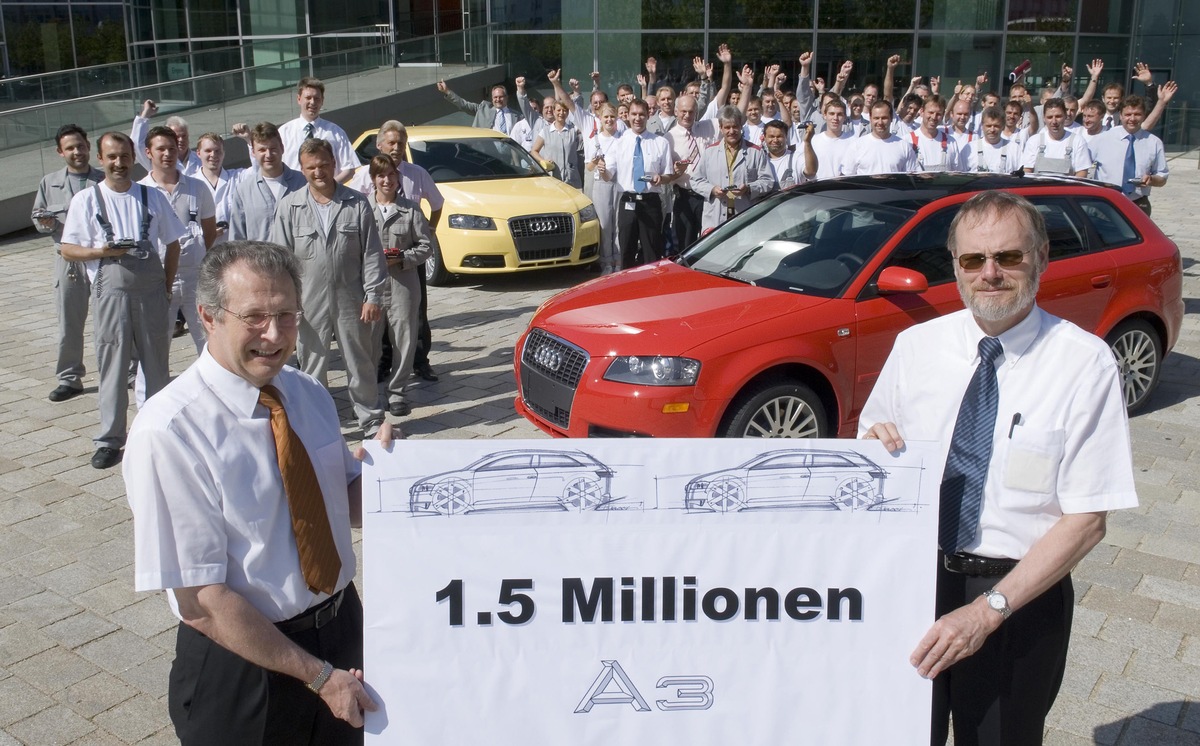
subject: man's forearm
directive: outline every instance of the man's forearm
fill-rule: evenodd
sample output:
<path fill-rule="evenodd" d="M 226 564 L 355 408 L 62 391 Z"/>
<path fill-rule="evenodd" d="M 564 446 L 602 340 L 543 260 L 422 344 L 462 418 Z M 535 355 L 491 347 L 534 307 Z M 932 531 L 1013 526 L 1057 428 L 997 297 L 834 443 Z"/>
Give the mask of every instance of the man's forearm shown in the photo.
<path fill-rule="evenodd" d="M 1106 512 L 1063 515 L 1045 535 L 1034 544 L 1026 555 L 1009 574 L 996 585 L 996 589 L 1004 594 L 1013 610 L 1020 608 L 1047 590 L 1069 573 L 1105 535 Z"/>

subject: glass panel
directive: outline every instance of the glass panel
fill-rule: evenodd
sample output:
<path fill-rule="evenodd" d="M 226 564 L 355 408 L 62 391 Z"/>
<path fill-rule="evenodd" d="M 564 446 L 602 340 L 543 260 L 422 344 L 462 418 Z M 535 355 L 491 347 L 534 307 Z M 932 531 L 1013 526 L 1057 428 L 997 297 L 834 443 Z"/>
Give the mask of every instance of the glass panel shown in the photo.
<path fill-rule="evenodd" d="M 155 39 L 184 39 L 188 38 L 187 22 L 182 3 L 178 3 L 174 0 L 153 0 L 152 7 L 154 22 Z"/>
<path fill-rule="evenodd" d="M 1082 253 L 1086 250 L 1082 229 L 1077 225 L 1065 199 L 1054 198 L 1035 197 L 1031 200 L 1043 217 L 1045 222 L 1049 243 L 1049 256 L 1051 261 Z"/>
<path fill-rule="evenodd" d="M 223 0 L 189 0 L 188 6 L 190 17 L 192 38 L 207 37 L 236 37 L 238 33 L 237 15 L 229 11 L 228 4 Z"/>
<path fill-rule="evenodd" d="M 515 35 L 497 34 L 495 38 L 497 59 L 507 61 L 508 77 L 526 76 L 531 84 L 537 83 L 547 89 L 545 72 L 562 61 L 564 38 L 569 45 L 591 44 L 591 35 L 565 35 L 552 33 L 550 34 L 521 34 Z"/>
<path fill-rule="evenodd" d="M 1079 204 L 1085 216 L 1100 237 L 1104 248 L 1132 244 L 1138 239 L 1138 235 L 1121 212 L 1109 202 L 1099 199 L 1089 198 L 1080 200 Z"/>
<path fill-rule="evenodd" d="M 1014 34 L 1009 36 L 1003 68 L 1006 77 L 1005 84 L 1007 88 L 1007 74 L 1027 59 L 1031 62 L 1031 67 L 1025 77 L 1025 83 L 1037 102 L 1037 90 L 1044 86 L 1056 86 L 1060 80 L 1062 64 L 1070 60 L 1074 41 L 1074 36 L 1055 36 Z"/>
<path fill-rule="evenodd" d="M 968 3 L 957 0 L 921 0 L 921 15 L 920 28 L 927 30 L 952 29 L 975 30 L 999 30 L 1003 28 L 1004 0 L 978 0 Z"/>
<path fill-rule="evenodd" d="M 495 2 L 492 6 L 492 20 L 497 29 L 510 30 L 557 30 L 561 28 L 593 28 L 593 6 L 591 2 L 581 2 L 567 3 L 566 11 L 571 19 L 563 19 L 563 0 L 545 0 L 541 2 Z M 586 16 L 586 25 L 579 25 Z"/>
<path fill-rule="evenodd" d="M 336 2 L 314 4 L 313 11 L 309 14 L 312 33 L 326 33 L 352 29 L 359 30 L 365 27 L 373 27 L 382 18 L 386 23 L 387 19 L 386 9 L 382 9 L 376 0 L 340 0 Z M 442 30 L 461 29 L 462 25 L 461 3 L 455 1 L 446 5 L 446 9 L 443 13 L 444 17 L 453 19 L 457 25 L 452 27 L 443 26 Z"/>
<path fill-rule="evenodd" d="M 704 0 L 602 0 L 599 4 L 599 29 L 702 29 L 704 25 Z M 591 4 L 578 3 L 590 9 Z"/>
<path fill-rule="evenodd" d="M 72 49 L 68 10 L 67 6 L 39 5 L 3 5 L 3 11 L 10 66 L 14 75 L 25 75 L 70 69 L 75 66 Z M 43 90 L 41 84 L 18 90 L 17 96 L 23 100 L 42 101 Z M 44 90 L 44 94 L 52 99 L 61 94 L 69 95 L 69 91 Z"/>
<path fill-rule="evenodd" d="M 305 32 L 305 24 L 303 0 L 243 0 L 241 4 L 243 17 L 243 34 L 248 35 L 296 34 Z"/>
<path fill-rule="evenodd" d="M 959 205 L 940 211 L 929 217 L 913 228 L 888 259 L 885 266 L 890 267 L 895 266 L 920 272 L 925 276 L 929 285 L 940 284 L 954 280 L 954 271 L 947 239 L 950 225 L 958 211 Z"/>
<path fill-rule="evenodd" d="M 1130 86 L 1132 66 L 1128 58 L 1128 40 L 1124 38 L 1080 36 L 1075 67 L 1076 74 L 1074 87 L 1076 95 L 1082 94 L 1090 78 L 1086 66 L 1094 59 L 1103 60 L 1104 66 L 1097 84 L 1096 96 L 1100 97 L 1105 86 L 1111 83 L 1116 83 L 1128 90 Z M 1140 94 L 1143 90 L 1135 90 Z M 1138 83 L 1138 89 L 1143 87 Z"/>
<path fill-rule="evenodd" d="M 796 2 L 764 2 L 760 0 L 725 0 L 710 4 L 709 29 L 791 29 L 800 30 L 813 27 L 813 0 L 800 0 Z"/>
<path fill-rule="evenodd" d="M 916 18 L 916 0 L 821 0 L 819 7 L 819 25 L 822 30 L 837 29 L 912 29 Z"/>
<path fill-rule="evenodd" d="M 1009 0 L 1008 31 L 1068 31 L 1073 32 L 1076 25 L 1075 20 L 1078 16 L 1079 0 Z"/>
<path fill-rule="evenodd" d="M 852 60 L 856 64 L 845 92 L 859 92 L 868 84 L 882 85 L 886 67 L 885 60 L 893 54 L 899 54 L 903 60 L 897 68 L 895 75 L 895 89 L 897 97 L 906 90 L 913 68 L 911 63 L 913 39 L 911 34 L 822 34 L 818 38 L 818 54 L 812 70 L 812 77 L 823 77 L 828 83 L 835 79 L 838 68 L 845 60 Z M 928 71 L 921 70 L 920 74 L 927 77 Z"/>
<path fill-rule="evenodd" d="M 1131 23 L 1134 0 L 1082 0 L 1082 7 L 1080 11 L 1080 33 L 1128 33 L 1131 28 Z"/>
<path fill-rule="evenodd" d="M 936 35 L 923 35 L 918 39 L 917 68 L 929 75 L 940 75 L 942 79 L 942 95 L 948 99 L 953 93 L 955 84 L 960 81 L 964 84 L 974 84 L 981 72 L 988 75 L 989 82 L 984 88 L 983 92 L 997 89 L 995 82 L 1001 72 L 1001 37 L 997 34 L 940 34 Z"/>
<path fill-rule="evenodd" d="M 72 17 L 75 39 L 77 65 L 83 67 L 122 62 L 126 60 L 125 31 L 121 7 L 117 5 L 77 5 L 72 8 Z M 99 88 L 88 93 L 100 93 L 108 86 L 107 91 L 120 81 L 104 75 Z"/>

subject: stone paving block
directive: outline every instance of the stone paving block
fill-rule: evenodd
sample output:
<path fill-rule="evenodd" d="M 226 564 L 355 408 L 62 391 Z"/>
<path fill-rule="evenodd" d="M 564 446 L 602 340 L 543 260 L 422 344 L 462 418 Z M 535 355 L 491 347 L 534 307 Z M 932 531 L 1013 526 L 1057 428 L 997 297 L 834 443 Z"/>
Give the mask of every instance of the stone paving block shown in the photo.
<path fill-rule="evenodd" d="M 80 556 L 80 560 L 98 570 L 112 572 L 131 565 L 133 561 L 133 544 L 124 537 L 107 541 L 93 548 Z"/>
<path fill-rule="evenodd" d="M 13 736 L 9 735 L 6 731 L 0 729 L 0 746 L 25 746 Z"/>
<path fill-rule="evenodd" d="M 1105 674 L 1097 686 L 1092 698 L 1095 703 L 1130 714 L 1150 718 L 1162 723 L 1172 725 L 1178 720 L 1181 710 L 1182 704 L 1175 692 L 1147 683 Z"/>
<path fill-rule="evenodd" d="M 1080 604 L 1085 607 L 1112 616 L 1137 619 L 1151 622 L 1158 610 L 1158 603 L 1154 600 L 1125 593 L 1103 586 L 1092 586 Z"/>
<path fill-rule="evenodd" d="M 112 620 L 122 628 L 131 631 L 146 640 L 168 629 L 174 630 L 179 623 L 170 611 L 169 606 L 159 594 L 146 595 L 138 601 L 122 609 L 115 611 L 110 615 Z"/>
<path fill-rule="evenodd" d="M 1121 547 L 1102 541 L 1089 552 L 1080 564 L 1094 563 L 1106 565 L 1111 565 L 1121 550 Z"/>
<path fill-rule="evenodd" d="M 100 571 L 82 562 L 74 561 L 69 564 L 38 576 L 36 580 L 47 588 L 55 591 L 67 597 L 74 597 L 112 580 L 111 573 Z"/>
<path fill-rule="evenodd" d="M 1184 708 L 1184 713 L 1179 724 L 1182 729 L 1194 733 L 1200 733 L 1200 703 L 1193 701 L 1187 703 Z"/>
<path fill-rule="evenodd" d="M 1142 581 L 1135 590 L 1136 595 L 1185 606 L 1200 611 L 1200 587 L 1181 581 L 1177 581 L 1145 575 Z"/>
<path fill-rule="evenodd" d="M 16 621 L 0 629 L 0 666 L 8 666 L 37 654 L 54 646 L 54 641 L 38 630 L 22 622 Z"/>
<path fill-rule="evenodd" d="M 123 746 L 124 742 L 105 730 L 97 727 L 92 731 L 77 740 L 70 743 L 69 746 Z"/>
<path fill-rule="evenodd" d="M 18 621 L 26 623 L 35 628 L 41 628 L 78 613 L 81 609 L 73 602 L 51 591 L 43 591 L 9 604 L 4 607 L 6 613 Z"/>
<path fill-rule="evenodd" d="M 105 498 L 125 497 L 125 486 L 122 478 L 116 474 L 113 475 L 91 482 L 83 486 L 83 490 L 94 495 Z"/>
<path fill-rule="evenodd" d="M 1073 636 L 1068 649 L 1068 667 L 1073 665 L 1094 666 L 1111 673 L 1119 673 L 1124 670 L 1133 652 L 1133 648 L 1125 644 L 1109 642 L 1098 638 Z"/>
<path fill-rule="evenodd" d="M 160 654 L 159 649 L 131 632 L 119 629 L 109 634 L 78 647 L 79 654 L 109 672 L 119 676 L 133 668 Z"/>
<path fill-rule="evenodd" d="M 0 525 L 11 526 L 46 512 L 45 506 L 39 502 L 19 495 L 3 501 L 0 505 Z"/>
<path fill-rule="evenodd" d="M 1098 741 L 1091 737 L 1086 737 L 1080 736 L 1056 729 L 1049 729 L 1044 736 L 1043 741 L 1043 746 L 1094 746 Z"/>
<path fill-rule="evenodd" d="M 162 651 L 160 647 L 153 645 L 155 656 L 118 674 L 121 679 L 140 691 L 153 697 L 159 697 L 167 694 L 169 674 L 175 651 L 167 652 Z"/>
<path fill-rule="evenodd" d="M 113 507 L 107 499 L 83 492 L 79 492 L 55 504 L 55 511 L 74 520 L 82 527 L 95 526 L 95 515 L 109 510 Z"/>
<path fill-rule="evenodd" d="M 113 622 L 88 611 L 84 611 L 56 622 L 41 629 L 44 634 L 53 639 L 66 648 L 73 649 L 109 634 L 119 628 Z"/>
<path fill-rule="evenodd" d="M 1118 618 L 1110 618 L 1097 636 L 1109 642 L 1128 645 L 1142 652 L 1148 652 L 1164 658 L 1174 658 L 1179 652 L 1183 637 L 1181 633 L 1156 627 L 1151 624 L 1134 620 Z"/>
<path fill-rule="evenodd" d="M 134 743 L 154 734 L 162 728 L 166 716 L 163 705 L 154 698 L 144 694 L 139 694 L 96 716 L 94 722 L 127 743 Z"/>
<path fill-rule="evenodd" d="M 1131 721 L 1117 746 L 1200 746 L 1200 734 L 1192 733 L 1175 728 L 1151 718 L 1143 717 L 1135 717 Z"/>
<path fill-rule="evenodd" d="M 79 528 L 80 524 L 63 515 L 56 512 L 45 512 L 13 525 L 12 530 L 37 540 L 42 541 Z"/>
<path fill-rule="evenodd" d="M 1192 635 L 1187 635 L 1184 639 L 1178 659 L 1182 663 L 1195 667 L 1200 671 L 1200 638 Z"/>
<path fill-rule="evenodd" d="M 55 698 L 61 703 L 82 716 L 89 719 L 137 695 L 138 690 L 116 677 L 106 672 L 100 671 L 92 676 L 76 683 L 56 693 Z"/>
<path fill-rule="evenodd" d="M 1185 561 L 1139 551 L 1132 549 L 1121 549 L 1119 554 L 1113 562 L 1114 566 L 1145 574 L 1176 580 L 1182 579 L 1188 565 Z"/>
<path fill-rule="evenodd" d="M 16 677 L 10 677 L 0 681 L 0 727 L 6 727 L 13 723 L 24 719 L 53 705 L 55 701 L 47 695 L 31 687 Z"/>
<path fill-rule="evenodd" d="M 12 664 L 10 668 L 13 674 L 32 684 L 45 693 L 52 694 L 80 682 L 98 673 L 99 669 L 93 664 L 61 647 L 54 647 L 17 663 Z"/>
<path fill-rule="evenodd" d="M 25 434 L 24 437 L 32 442 L 42 446 L 54 446 L 65 441 L 77 439 L 78 435 L 74 432 L 57 427 L 51 426 Z"/>
<path fill-rule="evenodd" d="M 178 746 L 178 741 L 172 728 L 168 726 L 155 733 L 143 740 L 138 742 L 138 746 Z"/>
<path fill-rule="evenodd" d="M 1047 717 L 1046 723 L 1047 727 L 1083 738 L 1094 738 L 1094 743 L 1107 746 L 1116 743 L 1122 726 L 1123 712 L 1119 709 L 1110 708 L 1092 701 L 1084 700 L 1065 694 L 1060 694 Z"/>
<path fill-rule="evenodd" d="M 1077 604 L 1073 612 L 1072 633 L 1072 638 L 1079 637 L 1095 637 L 1108 617 L 1107 613 Z"/>
<path fill-rule="evenodd" d="M 22 468 L 22 469 L 0 474 L 0 490 L 13 494 L 16 494 L 35 486 L 49 481 L 48 477 L 34 469 Z"/>
<path fill-rule="evenodd" d="M 24 499 L 34 501 L 40 505 L 47 506 L 79 494 L 80 490 L 73 486 L 54 481 L 49 481 L 22 491 L 18 495 Z"/>
<path fill-rule="evenodd" d="M 1135 653 L 1131 662 L 1125 673 L 1130 678 L 1156 685 L 1192 699 L 1200 699 L 1200 665 L 1179 660 L 1173 657 L 1167 658 L 1139 649 Z"/>
<path fill-rule="evenodd" d="M 1089 699 L 1104 672 L 1100 667 L 1096 666 L 1074 663 L 1067 666 L 1059 696 L 1068 695 L 1083 701 Z"/>
<path fill-rule="evenodd" d="M 1142 579 L 1143 574 L 1135 570 L 1128 569 L 1095 563 L 1080 563 L 1072 573 L 1072 580 L 1076 582 L 1081 581 L 1088 582 L 1093 585 L 1101 585 L 1128 593 L 1132 591 Z"/>

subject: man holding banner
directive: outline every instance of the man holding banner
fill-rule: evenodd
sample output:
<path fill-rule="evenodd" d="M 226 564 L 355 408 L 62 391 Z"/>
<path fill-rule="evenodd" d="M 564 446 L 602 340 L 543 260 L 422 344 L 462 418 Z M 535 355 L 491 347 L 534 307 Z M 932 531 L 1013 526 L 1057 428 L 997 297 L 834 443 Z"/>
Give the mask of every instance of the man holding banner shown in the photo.
<path fill-rule="evenodd" d="M 262 242 L 232 241 L 211 250 L 201 265 L 197 299 L 208 342 L 198 361 L 144 406 L 130 434 L 124 475 L 135 524 L 135 582 L 137 591 L 165 589 L 172 610 L 180 620 L 168 694 L 169 713 L 182 744 L 362 744 L 363 711 L 377 708 L 362 686 L 363 615 L 354 585 L 355 561 L 350 528 L 362 514 L 359 465 L 345 447 L 334 402 L 323 385 L 286 364 L 295 347 L 302 312 L 300 268 L 290 249 Z M 383 426 L 379 439 L 390 440 L 390 428 Z"/>
<path fill-rule="evenodd" d="M 860 437 L 878 439 L 890 452 L 904 448 L 904 439 L 948 441 L 940 497 L 936 621 L 909 658 L 920 675 L 934 680 L 932 744 L 945 744 L 952 712 L 955 744 L 1038 744 L 1064 674 L 1074 600 L 1069 572 L 1104 536 L 1107 510 L 1136 507 L 1128 424 L 1116 364 L 1105 342 L 1036 307 L 1039 278 L 1048 263 L 1047 233 L 1040 212 L 1023 198 L 1003 192 L 986 192 L 966 201 L 950 228 L 949 245 L 965 310 L 921 324 L 900 334 L 860 418 Z"/>

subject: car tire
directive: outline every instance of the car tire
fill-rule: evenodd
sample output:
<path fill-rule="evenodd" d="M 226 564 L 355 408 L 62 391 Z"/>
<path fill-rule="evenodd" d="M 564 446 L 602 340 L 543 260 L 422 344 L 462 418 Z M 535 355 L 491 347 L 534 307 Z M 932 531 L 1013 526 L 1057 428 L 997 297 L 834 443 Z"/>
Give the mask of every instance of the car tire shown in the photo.
<path fill-rule="evenodd" d="M 876 483 L 872 480 L 861 477 L 851 477 L 840 484 L 835 492 L 834 499 L 835 504 L 843 505 L 853 510 L 867 509 L 879 503 L 881 496 L 876 487 Z"/>
<path fill-rule="evenodd" d="M 708 497 L 706 503 L 712 510 L 722 513 L 737 512 L 746 507 L 746 500 L 745 487 L 739 480 L 732 477 L 723 477 L 715 480 L 710 484 L 707 490 Z"/>
<path fill-rule="evenodd" d="M 808 438 L 827 437 L 826 413 L 820 398 L 807 386 L 797 383 L 783 383 L 775 382 L 763 385 L 748 392 L 737 401 L 721 437 Z"/>
<path fill-rule="evenodd" d="M 577 478 L 568 483 L 564 489 L 562 499 L 562 504 L 567 510 L 581 512 L 591 510 L 605 501 L 607 497 L 604 493 L 602 485 L 599 480 L 583 478 Z"/>
<path fill-rule="evenodd" d="M 439 483 L 434 487 L 431 497 L 430 508 L 441 515 L 456 515 L 465 513 L 472 508 L 472 497 L 470 487 L 466 482 L 460 479 L 449 479 Z"/>
<path fill-rule="evenodd" d="M 1128 319 L 1117 326 L 1106 338 L 1116 360 L 1119 370 L 1122 392 L 1128 413 L 1133 413 L 1142 407 L 1149 398 L 1157 385 L 1161 371 L 1163 355 L 1163 346 L 1158 332 L 1146 321 L 1139 319 Z"/>
<path fill-rule="evenodd" d="M 434 286 L 443 286 L 449 283 L 453 276 L 446 268 L 439 248 L 435 245 L 429 257 L 424 264 L 425 277 L 427 285 Z"/>

